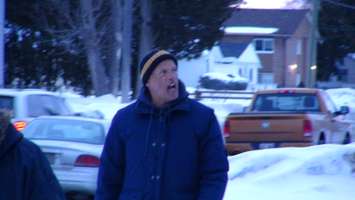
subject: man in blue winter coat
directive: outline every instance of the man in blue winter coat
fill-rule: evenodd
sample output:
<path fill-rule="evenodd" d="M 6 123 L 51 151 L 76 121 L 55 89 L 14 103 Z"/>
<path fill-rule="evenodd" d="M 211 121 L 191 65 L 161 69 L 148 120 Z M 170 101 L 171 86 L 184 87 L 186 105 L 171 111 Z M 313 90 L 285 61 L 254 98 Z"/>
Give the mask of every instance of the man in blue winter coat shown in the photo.
<path fill-rule="evenodd" d="M 0 110 L 0 200 L 63 200 L 65 199 L 61 188 L 57 180 L 52 171 L 48 162 L 41 151 L 36 145 L 24 138 L 22 134 L 16 131 L 16 130 L 10 122 L 9 113 L 4 110 Z"/>
<path fill-rule="evenodd" d="M 215 116 L 213 110 L 189 98 L 184 86 L 178 79 L 177 72 L 177 60 L 172 54 L 163 50 L 155 50 L 144 57 L 141 62 L 141 77 L 144 85 L 137 101 L 118 111 L 113 119 L 104 147 L 101 158 L 96 196 L 96 200 L 216 200 L 222 200 L 227 182 L 228 163 L 219 126 Z"/>

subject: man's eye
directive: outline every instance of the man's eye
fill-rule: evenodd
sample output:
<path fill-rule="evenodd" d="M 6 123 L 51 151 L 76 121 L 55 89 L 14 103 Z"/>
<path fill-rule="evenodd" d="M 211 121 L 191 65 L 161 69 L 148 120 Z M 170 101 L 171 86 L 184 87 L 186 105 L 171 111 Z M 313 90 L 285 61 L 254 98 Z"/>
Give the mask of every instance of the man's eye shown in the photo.
<path fill-rule="evenodd" d="M 164 75 L 168 72 L 166 70 L 162 70 L 160 73 L 162 75 Z"/>

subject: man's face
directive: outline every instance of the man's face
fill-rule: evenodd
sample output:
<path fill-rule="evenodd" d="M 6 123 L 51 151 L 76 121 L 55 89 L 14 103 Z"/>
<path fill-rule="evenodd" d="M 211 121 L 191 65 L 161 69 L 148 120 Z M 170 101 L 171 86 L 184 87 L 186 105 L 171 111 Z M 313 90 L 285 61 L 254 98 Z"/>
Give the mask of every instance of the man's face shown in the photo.
<path fill-rule="evenodd" d="M 148 88 L 152 98 L 153 102 L 154 105 L 158 107 L 162 107 L 168 103 L 169 102 L 175 100 L 178 96 L 178 84 L 177 67 L 173 60 L 164 60 L 155 68 L 148 80 L 146 84 Z"/>

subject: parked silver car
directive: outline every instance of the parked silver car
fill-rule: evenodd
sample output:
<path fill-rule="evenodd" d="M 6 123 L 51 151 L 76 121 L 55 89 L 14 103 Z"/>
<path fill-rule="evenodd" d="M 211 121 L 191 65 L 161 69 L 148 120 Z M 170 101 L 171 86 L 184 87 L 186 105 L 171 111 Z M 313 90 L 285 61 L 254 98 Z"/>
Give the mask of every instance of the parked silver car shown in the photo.
<path fill-rule="evenodd" d="M 39 89 L 0 89 L 0 109 L 6 109 L 10 111 L 12 115 L 12 122 L 17 130 L 21 131 L 31 120 L 39 116 L 50 115 L 71 115 L 72 112 L 69 106 L 66 102 L 64 98 L 55 93 Z"/>
<path fill-rule="evenodd" d="M 65 193 L 93 196 L 96 189 L 96 182 L 100 160 L 99 159 L 103 146 L 109 123 L 103 120 L 90 118 L 67 116 L 45 116 L 34 119 L 23 131 L 24 135 L 39 146 L 47 157 L 55 174 L 57 177 Z"/>

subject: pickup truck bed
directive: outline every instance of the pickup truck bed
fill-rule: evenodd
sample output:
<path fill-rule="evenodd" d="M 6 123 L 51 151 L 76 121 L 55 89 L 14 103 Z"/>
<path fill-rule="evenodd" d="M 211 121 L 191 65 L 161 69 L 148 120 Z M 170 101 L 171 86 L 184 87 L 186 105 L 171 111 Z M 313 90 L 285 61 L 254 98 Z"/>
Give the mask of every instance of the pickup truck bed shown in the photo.
<path fill-rule="evenodd" d="M 304 133 L 299 131 L 307 128 L 307 119 L 306 115 L 302 113 L 294 114 L 286 113 L 282 114 L 268 113 L 255 113 L 251 114 L 233 114 L 229 119 L 230 132 L 232 133 L 226 139 L 227 144 L 226 146 L 229 152 L 241 152 L 254 149 L 259 149 L 276 147 L 295 146 L 308 146 L 312 144 L 312 137 L 304 137 Z M 238 143 L 240 144 L 245 143 L 245 145 L 240 145 L 238 146 L 229 144 Z M 291 130 L 290 127 L 294 127 Z"/>

